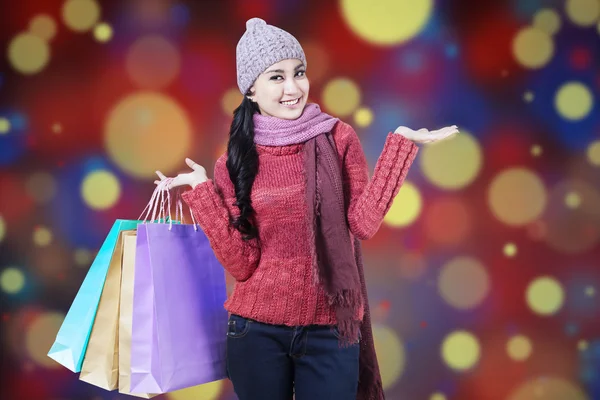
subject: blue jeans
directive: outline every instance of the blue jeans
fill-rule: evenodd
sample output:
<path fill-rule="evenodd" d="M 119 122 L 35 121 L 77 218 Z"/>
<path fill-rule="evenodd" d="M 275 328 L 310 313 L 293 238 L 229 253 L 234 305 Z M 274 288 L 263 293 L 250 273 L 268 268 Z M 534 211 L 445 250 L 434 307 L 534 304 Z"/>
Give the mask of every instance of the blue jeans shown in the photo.
<path fill-rule="evenodd" d="M 338 345 L 338 332 L 334 327 L 313 325 L 293 327 L 265 324 L 235 315 L 229 317 L 227 340 L 227 371 L 235 391 L 240 400 L 291 400 L 294 393 L 296 400 L 355 400 L 358 381 L 359 353 L 359 343 L 344 348 Z"/>

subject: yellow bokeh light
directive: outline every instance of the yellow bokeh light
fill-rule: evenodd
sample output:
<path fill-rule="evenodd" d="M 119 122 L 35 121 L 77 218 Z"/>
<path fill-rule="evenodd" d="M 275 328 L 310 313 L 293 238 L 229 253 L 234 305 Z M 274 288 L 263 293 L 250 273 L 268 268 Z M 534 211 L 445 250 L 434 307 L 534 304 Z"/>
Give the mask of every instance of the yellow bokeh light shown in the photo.
<path fill-rule="evenodd" d="M 94 0 L 68 0 L 63 4 L 62 11 L 62 17 L 66 26 L 76 32 L 84 32 L 90 30 L 96 24 L 100 17 L 100 12 L 101 12 L 99 4 Z"/>
<path fill-rule="evenodd" d="M 221 106 L 224 113 L 228 116 L 232 116 L 236 108 L 239 107 L 242 101 L 243 97 L 238 88 L 232 88 L 227 90 L 223 96 L 221 100 Z"/>
<path fill-rule="evenodd" d="M 61 365 L 46 355 L 54 342 L 57 333 L 64 319 L 64 314 L 49 312 L 40 315 L 29 326 L 26 333 L 26 348 L 29 356 L 38 365 L 48 368 L 59 368 Z"/>
<path fill-rule="evenodd" d="M 35 172 L 27 180 L 25 185 L 28 193 L 31 198 L 38 203 L 46 203 L 55 197 L 57 189 L 55 179 L 51 174 L 44 172 Z"/>
<path fill-rule="evenodd" d="M 93 33 L 96 40 L 100 42 L 108 42 L 113 36 L 113 30 L 111 25 L 105 22 L 103 22 L 96 25 L 95 25 Z"/>
<path fill-rule="evenodd" d="M 8 46 L 8 58 L 13 68 L 17 71 L 24 74 L 34 74 L 40 72 L 48 63 L 50 59 L 50 49 L 47 42 L 32 33 L 22 33 L 15 36 L 10 42 Z"/>
<path fill-rule="evenodd" d="M 585 292 L 586 296 L 591 297 L 593 297 L 595 294 L 595 288 L 592 286 L 588 286 L 587 288 L 586 286 Z"/>
<path fill-rule="evenodd" d="M 585 27 L 591 26 L 597 23 L 597 22 L 600 17 L 600 2 L 597 0 L 567 0 L 565 6 L 566 13 L 571 22 L 577 25 Z"/>
<path fill-rule="evenodd" d="M 80 248 L 74 252 L 74 257 L 75 263 L 79 266 L 88 266 L 91 264 L 93 256 L 92 252 L 86 249 Z"/>
<path fill-rule="evenodd" d="M 534 313 L 545 316 L 552 315 L 559 311 L 564 302 L 564 290 L 559 281 L 554 278 L 547 276 L 537 278 L 529 284 L 526 290 L 526 300 L 529 307 Z"/>
<path fill-rule="evenodd" d="M 590 400 L 584 391 L 574 384 L 562 378 L 547 376 L 532 379 L 520 385 L 510 393 L 506 400 L 541 400 L 545 399 L 576 400 Z"/>
<path fill-rule="evenodd" d="M 81 187 L 81 196 L 86 204 L 93 209 L 100 210 L 108 209 L 114 205 L 120 197 L 121 189 L 120 184 L 116 176 L 110 172 L 105 170 L 97 170 L 88 174 L 83 180 Z"/>
<path fill-rule="evenodd" d="M 570 192 L 566 194 L 565 198 L 565 202 L 566 206 L 573 209 L 579 207 L 581 204 L 581 198 L 579 194 L 575 192 Z"/>
<path fill-rule="evenodd" d="M 324 48 L 322 44 L 318 41 L 313 41 L 307 40 L 302 43 L 302 45 L 308 65 L 307 68 L 307 75 L 311 83 L 316 83 L 321 82 L 328 72 L 330 67 L 330 56 L 328 50 Z"/>
<path fill-rule="evenodd" d="M 445 264 L 441 269 L 438 281 L 438 290 L 442 298 L 450 305 L 458 309 L 469 309 L 478 306 L 485 298 L 489 292 L 490 286 L 490 281 L 487 272 L 482 264 L 476 259 L 469 257 L 457 257 Z"/>
<path fill-rule="evenodd" d="M 48 245 L 52 242 L 53 236 L 52 232 L 48 228 L 44 226 L 39 226 L 34 229 L 33 234 L 33 241 L 37 246 L 44 247 Z"/>
<path fill-rule="evenodd" d="M 2 215 L 0 215 L 0 241 L 1 243 L 4 239 L 6 235 L 6 225 L 4 219 Z"/>
<path fill-rule="evenodd" d="M 179 73 L 181 64 L 180 54 L 176 47 L 165 38 L 159 35 L 151 34 L 139 38 L 132 44 L 127 54 L 126 61 L 126 68 L 131 80 L 142 88 L 151 89 L 159 89 L 169 85 Z"/>
<path fill-rule="evenodd" d="M 460 134 L 454 136 L 452 140 L 446 140 L 439 142 L 429 144 L 421 149 L 419 158 L 421 168 L 425 176 L 431 183 L 444 189 L 452 190 L 461 189 L 473 182 L 479 173 L 482 165 L 482 152 L 480 146 L 474 137 L 465 131 L 461 130 Z"/>
<path fill-rule="evenodd" d="M 361 99 L 361 95 L 360 90 L 357 84 L 350 80 L 345 78 L 339 78 L 329 81 L 323 90 L 322 97 L 323 105 L 332 113 L 337 115 L 335 116 L 344 117 L 350 115 L 359 106 Z"/>
<path fill-rule="evenodd" d="M 513 243 L 506 243 L 503 249 L 503 252 L 505 256 L 510 257 L 514 257 L 517 253 L 517 246 Z"/>
<path fill-rule="evenodd" d="M 544 31 L 534 27 L 525 27 L 520 30 L 513 39 L 512 46 L 513 55 L 518 63 L 527 68 L 534 69 L 540 68 L 546 65 L 551 59 L 554 53 L 554 43 L 551 36 Z"/>
<path fill-rule="evenodd" d="M 385 389 L 390 387 L 397 382 L 400 377 L 404 372 L 406 359 L 404 346 L 401 340 L 393 329 L 383 325 L 373 325 L 373 332 L 374 342 L 382 380 L 383 388 Z"/>
<path fill-rule="evenodd" d="M 588 349 L 589 345 L 589 343 L 585 340 L 579 340 L 577 344 L 577 347 L 579 351 L 585 351 Z"/>
<path fill-rule="evenodd" d="M 596 140 L 591 143 L 590 144 L 587 149 L 586 155 L 588 160 L 592 165 L 596 166 L 600 166 L 600 140 Z"/>
<path fill-rule="evenodd" d="M 564 84 L 557 90 L 554 101 L 555 107 L 559 115 L 568 120 L 577 121 L 587 117 L 593 107 L 593 96 L 589 88 L 585 85 L 579 82 L 572 81 Z"/>
<path fill-rule="evenodd" d="M 523 97 L 524 101 L 528 102 L 528 103 L 533 101 L 535 97 L 534 93 L 532 91 L 528 91 L 524 93 Z"/>
<path fill-rule="evenodd" d="M 108 153 L 113 161 L 123 170 L 134 177 L 146 179 L 156 179 L 155 171 L 159 170 L 167 175 L 174 173 L 182 165 L 191 145 L 191 125 L 188 117 L 183 108 L 171 98 L 165 95 L 153 92 L 142 92 L 128 96 L 116 105 L 110 113 L 105 129 L 105 143 Z"/>
<path fill-rule="evenodd" d="M 8 267 L 3 270 L 0 276 L 0 286 L 2 290 L 6 293 L 11 294 L 15 294 L 21 291 L 24 286 L 25 282 L 25 277 L 23 273 L 20 269 L 13 267 Z"/>
<path fill-rule="evenodd" d="M 557 33 L 561 26 L 560 15 L 555 10 L 551 9 L 542 9 L 537 11 L 533 18 L 533 26 L 545 32 L 550 35 L 553 35 Z"/>
<path fill-rule="evenodd" d="M 420 214 L 422 207 L 422 200 L 421 195 L 417 187 L 413 184 L 405 180 L 398 193 L 394 199 L 392 205 L 384 218 L 384 222 L 389 225 L 394 227 L 407 226 L 414 222 Z"/>
<path fill-rule="evenodd" d="M 471 333 L 467 331 L 462 330 L 452 332 L 444 338 L 441 348 L 441 355 L 443 360 L 451 369 L 461 371 L 470 369 L 476 365 L 480 358 L 480 345 L 478 339 Z"/>
<path fill-rule="evenodd" d="M 367 127 L 372 123 L 373 119 L 373 114 L 371 110 L 369 108 L 365 107 L 361 107 L 356 111 L 354 115 L 354 119 L 357 125 L 361 127 Z"/>
<path fill-rule="evenodd" d="M 443 393 L 437 392 L 435 393 L 434 393 L 430 396 L 429 400 L 447 400 L 447 398 Z"/>
<path fill-rule="evenodd" d="M 50 41 L 56 34 L 57 29 L 56 24 L 53 18 L 45 14 L 41 14 L 33 18 L 30 24 L 29 29 L 30 33 L 35 35 L 46 41 Z"/>
<path fill-rule="evenodd" d="M 62 128 L 61 124 L 57 123 L 54 123 L 51 128 L 54 133 L 58 133 L 57 134 L 62 132 Z"/>
<path fill-rule="evenodd" d="M 523 335 L 515 335 L 508 340 L 507 347 L 507 352 L 510 358 L 516 361 L 523 361 L 527 359 L 531 355 L 532 349 L 532 344 L 529 338 Z"/>
<path fill-rule="evenodd" d="M 407 0 L 381 0 L 374 2 L 369 2 L 361 0 L 340 0 L 342 15 L 351 30 L 364 40 L 376 45 L 387 46 L 393 46 L 411 39 L 422 31 L 428 22 L 433 12 L 434 5 L 432 0 L 411 1 Z"/>
<path fill-rule="evenodd" d="M 547 195 L 545 187 L 540 178 L 532 172 L 523 168 L 510 168 L 498 174 L 492 181 L 488 190 L 488 203 L 492 212 L 498 220 L 506 224 L 515 226 L 527 224 L 539 217 L 546 207 L 547 201 Z"/>
<path fill-rule="evenodd" d="M 207 400 L 214 400 L 218 399 L 223 388 L 224 380 L 219 380 L 205 384 L 187 388 L 171 392 L 166 395 L 167 399 L 172 400 L 194 400 L 198 399 Z"/>
<path fill-rule="evenodd" d="M 8 118 L 0 117 L 0 135 L 5 134 L 6 134 L 10 131 L 11 127 L 10 120 L 6 119 Z"/>
<path fill-rule="evenodd" d="M 542 153 L 542 147 L 539 145 L 533 145 L 531 149 L 531 154 L 535 157 L 539 157 Z"/>

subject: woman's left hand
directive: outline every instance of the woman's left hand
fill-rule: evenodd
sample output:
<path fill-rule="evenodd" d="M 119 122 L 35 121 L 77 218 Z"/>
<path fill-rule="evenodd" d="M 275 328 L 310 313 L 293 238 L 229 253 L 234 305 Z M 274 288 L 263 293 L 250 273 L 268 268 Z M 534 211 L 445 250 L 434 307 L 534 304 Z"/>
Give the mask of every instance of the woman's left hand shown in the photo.
<path fill-rule="evenodd" d="M 458 133 L 458 129 L 456 125 L 452 125 L 454 126 L 446 127 L 432 131 L 430 131 L 424 128 L 419 130 L 415 131 L 407 127 L 401 126 L 396 129 L 394 133 L 402 135 L 408 139 L 416 143 L 429 143 L 443 140 L 449 138 Z"/>

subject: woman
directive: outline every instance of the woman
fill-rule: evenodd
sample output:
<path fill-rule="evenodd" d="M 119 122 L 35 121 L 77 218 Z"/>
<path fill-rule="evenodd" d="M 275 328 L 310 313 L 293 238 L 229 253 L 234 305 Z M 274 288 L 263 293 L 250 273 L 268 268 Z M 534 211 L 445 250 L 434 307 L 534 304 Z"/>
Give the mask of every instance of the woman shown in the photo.
<path fill-rule="evenodd" d="M 207 178 L 206 169 L 186 158 L 192 172 L 173 177 L 168 187 L 192 186 L 183 196 L 209 240 L 218 260 L 236 280 L 234 289 L 224 306 L 230 313 L 227 343 L 227 364 L 229 377 L 240 400 L 289 400 L 295 394 L 296 400 L 384 398 L 373 342 L 359 240 L 366 240 L 376 233 L 403 181 L 418 150 L 416 144 L 441 140 L 457 132 L 455 126 L 432 132 L 401 127 L 389 134 L 371 180 L 368 175 L 368 166 L 357 134 L 349 125 L 322 112 L 317 104 L 307 104 L 310 86 L 306 73 L 307 62 L 302 47 L 292 35 L 257 18 L 247 21 L 247 29 L 237 45 L 236 53 L 238 86 L 245 98 L 235 111 L 226 153 L 216 161 L 213 180 Z"/>

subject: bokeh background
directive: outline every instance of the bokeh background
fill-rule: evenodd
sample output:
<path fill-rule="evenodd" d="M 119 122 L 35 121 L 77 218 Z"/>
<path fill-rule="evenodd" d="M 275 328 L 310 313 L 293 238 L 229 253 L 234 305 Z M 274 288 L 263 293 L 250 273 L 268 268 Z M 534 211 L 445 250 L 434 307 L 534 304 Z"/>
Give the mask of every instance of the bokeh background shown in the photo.
<path fill-rule="evenodd" d="M 358 132 L 372 172 L 388 133 L 400 125 L 432 129 L 457 124 L 461 132 L 454 139 L 422 148 L 378 235 L 363 244 L 378 355 L 389 400 L 575 400 L 600 399 L 600 73 L 600 0 L 515 0 L 493 1 L 449 0 L 257 0 L 213 1 L 153 0 L 3 0 L 0 7 L 0 223 L 1 375 L 0 399 L 115 399 L 128 397 L 92 387 L 45 355 L 97 251 L 115 218 L 136 219 L 151 195 L 155 169 L 172 175 L 185 170 L 185 156 L 205 165 L 211 178 L 214 162 L 225 149 L 232 112 L 241 100 L 235 77 L 235 46 L 249 18 L 257 16 L 296 35 L 307 53 L 311 96 L 324 110 L 352 124 Z M 236 399 L 229 380 L 162 395 L 159 399 Z"/>

